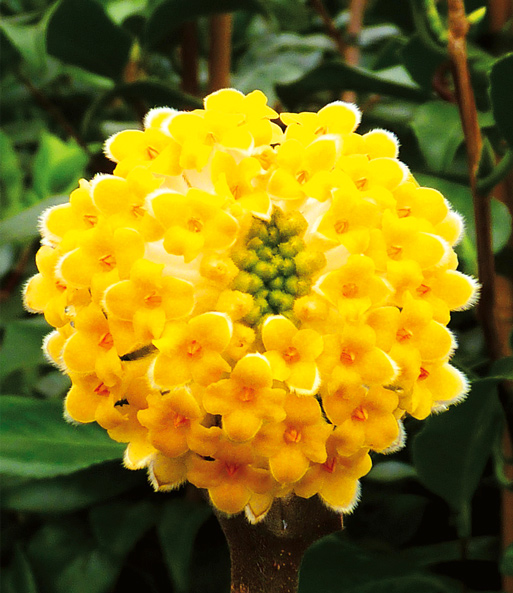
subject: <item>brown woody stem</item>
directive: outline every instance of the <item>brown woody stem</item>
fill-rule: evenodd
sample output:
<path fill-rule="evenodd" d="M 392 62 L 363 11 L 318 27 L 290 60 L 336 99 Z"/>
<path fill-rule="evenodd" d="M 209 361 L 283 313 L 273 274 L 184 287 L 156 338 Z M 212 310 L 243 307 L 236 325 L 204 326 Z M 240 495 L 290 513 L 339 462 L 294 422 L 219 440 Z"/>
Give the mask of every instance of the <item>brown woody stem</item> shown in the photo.
<path fill-rule="evenodd" d="M 293 496 L 286 499 L 276 499 L 264 520 L 255 525 L 250 524 L 243 513 L 230 518 L 217 512 L 218 519 L 225 534 L 229 546 L 231 562 L 231 593 L 296 593 L 298 589 L 300 563 L 305 552 L 310 545 L 325 535 L 338 531 L 342 528 L 342 520 L 341 516 L 329 510 L 315 497 L 308 500 Z"/>
<path fill-rule="evenodd" d="M 215 14 L 210 19 L 210 36 L 209 59 L 208 65 L 209 67 L 209 93 L 230 86 L 231 45 L 231 39 L 232 19 L 231 14 Z"/>
<path fill-rule="evenodd" d="M 197 23 L 192 21 L 184 23 L 181 33 L 182 37 L 181 50 L 181 58 L 182 68 L 181 87 L 183 91 L 196 96 L 199 94 L 198 74 L 198 44 Z"/>

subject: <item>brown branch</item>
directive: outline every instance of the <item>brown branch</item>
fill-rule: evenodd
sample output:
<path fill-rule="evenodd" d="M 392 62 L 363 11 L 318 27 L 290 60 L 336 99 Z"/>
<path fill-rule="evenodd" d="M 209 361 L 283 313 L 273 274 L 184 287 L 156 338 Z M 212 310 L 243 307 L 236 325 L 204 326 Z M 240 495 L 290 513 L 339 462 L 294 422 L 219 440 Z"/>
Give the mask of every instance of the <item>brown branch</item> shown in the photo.
<path fill-rule="evenodd" d="M 230 13 L 213 15 L 210 19 L 210 36 L 209 59 L 208 63 L 209 79 L 208 89 L 210 93 L 230 86 L 231 45 L 231 38 L 232 18 Z"/>
<path fill-rule="evenodd" d="M 486 344 L 491 358 L 495 360 L 501 357 L 502 349 L 499 337 L 495 312 L 495 271 L 491 232 L 492 228 L 490 202 L 489 196 L 480 194 L 477 188 L 477 174 L 483 145 L 473 90 L 471 84 L 467 60 L 466 37 L 469 27 L 462 0 L 449 0 L 449 38 L 448 47 L 454 80 L 456 97 L 465 138 L 470 177 L 470 183 L 473 197 L 477 242 L 477 254 L 479 278 L 482 286 L 480 300 L 478 306 L 478 314 L 483 328 Z"/>
<path fill-rule="evenodd" d="M 243 513 L 230 518 L 220 513 L 216 513 L 229 545 L 231 562 L 231 593 L 297 593 L 299 570 L 302 558 L 307 548 L 321 537 L 342 530 L 342 517 L 326 508 L 317 497 L 307 500 L 293 496 L 286 499 L 276 499 L 266 518 L 255 526 L 249 523 Z"/>
<path fill-rule="evenodd" d="M 183 91 L 195 96 L 199 95 L 198 70 L 198 43 L 197 22 L 187 22 L 182 27 L 181 59 L 182 65 L 182 70 L 181 87 Z"/>
<path fill-rule="evenodd" d="M 333 20 L 323 4 L 322 0 L 311 0 L 311 4 L 315 11 L 319 14 L 327 33 L 334 41 L 341 56 L 345 59 L 345 54 L 347 47 L 342 35 L 336 26 Z"/>

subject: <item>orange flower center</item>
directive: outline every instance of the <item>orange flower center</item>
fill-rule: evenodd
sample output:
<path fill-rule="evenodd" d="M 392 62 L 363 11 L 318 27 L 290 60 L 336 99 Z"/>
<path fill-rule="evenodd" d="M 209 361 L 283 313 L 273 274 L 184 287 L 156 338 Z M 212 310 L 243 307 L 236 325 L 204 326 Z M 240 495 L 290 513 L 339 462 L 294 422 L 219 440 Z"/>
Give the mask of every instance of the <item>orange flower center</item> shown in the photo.
<path fill-rule="evenodd" d="M 322 466 L 324 470 L 330 473 L 333 473 L 336 463 L 336 457 L 332 457 L 327 459 L 327 460 Z"/>
<path fill-rule="evenodd" d="M 285 441 L 289 443 L 299 443 L 301 440 L 302 436 L 300 431 L 293 427 L 290 427 L 285 431 L 284 436 Z"/>
<path fill-rule="evenodd" d="M 356 187 L 360 190 L 365 189 L 367 184 L 367 180 L 366 178 L 362 178 L 356 181 L 355 182 Z"/>
<path fill-rule="evenodd" d="M 396 338 L 399 342 L 403 342 L 409 340 L 413 335 L 413 333 L 405 328 L 402 328 L 398 330 L 396 334 Z"/>
<path fill-rule="evenodd" d="M 108 350 L 112 348 L 114 344 L 113 338 L 110 332 L 105 332 L 101 337 L 98 343 L 98 346 L 106 350 Z"/>
<path fill-rule="evenodd" d="M 347 283 L 349 284 L 344 284 L 342 287 L 342 293 L 344 297 L 349 298 L 353 298 L 357 296 L 359 290 L 357 285 L 353 283 Z"/>
<path fill-rule="evenodd" d="M 392 245 L 387 251 L 388 256 L 393 259 L 398 258 L 402 251 L 402 247 L 397 245 Z"/>
<path fill-rule="evenodd" d="M 428 286 L 424 284 L 421 284 L 418 288 L 417 286 L 416 292 L 420 295 L 424 295 L 431 291 L 431 288 Z"/>
<path fill-rule="evenodd" d="M 132 208 L 132 213 L 134 217 L 138 218 L 143 217 L 146 211 L 144 207 L 136 204 Z"/>
<path fill-rule="evenodd" d="M 84 221 L 92 227 L 96 225 L 98 220 L 96 215 L 88 214 L 87 214 L 83 216 Z"/>
<path fill-rule="evenodd" d="M 202 347 L 200 343 L 199 342 L 195 340 L 191 340 L 188 345 L 187 348 L 187 355 L 191 358 L 199 357 L 202 351 Z"/>
<path fill-rule="evenodd" d="M 419 376 L 418 377 L 419 382 L 428 378 L 430 374 L 425 368 L 421 367 L 420 370 Z"/>
<path fill-rule="evenodd" d="M 114 256 L 110 254 L 109 254 L 99 258 L 100 263 L 104 265 L 105 267 L 109 269 L 114 267 L 116 263 L 115 260 Z"/>
<path fill-rule="evenodd" d="M 187 227 L 190 232 L 197 233 L 201 232 L 201 231 L 203 227 L 203 223 L 198 219 L 193 217 L 188 220 Z"/>
<path fill-rule="evenodd" d="M 411 212 L 411 208 L 410 207 L 406 207 L 397 210 L 397 214 L 399 218 L 405 218 L 409 216 Z"/>
<path fill-rule="evenodd" d="M 299 183 L 303 183 L 306 182 L 309 176 L 307 171 L 306 170 L 302 170 L 297 174 L 296 178 Z"/>
<path fill-rule="evenodd" d="M 102 381 L 94 390 L 94 392 L 98 395 L 103 396 L 107 396 L 110 394 L 110 390 L 105 385 Z"/>
<path fill-rule="evenodd" d="M 341 220 L 337 220 L 334 224 L 334 229 L 337 234 L 342 234 L 346 232 L 348 227 L 348 222 L 349 221 L 340 219 Z"/>
<path fill-rule="evenodd" d="M 158 152 L 156 149 L 150 146 L 148 146 L 147 149 L 147 153 L 150 160 L 152 160 L 157 157 L 159 153 Z"/>
<path fill-rule="evenodd" d="M 161 296 L 155 291 L 151 291 L 149 294 L 144 297 L 144 302 L 147 306 L 152 308 L 160 306 L 162 303 L 162 296 Z"/>
<path fill-rule="evenodd" d="M 345 364 L 353 364 L 356 358 L 356 357 L 355 353 L 347 349 L 342 349 L 341 353 L 340 354 L 340 362 L 341 362 Z"/>
<path fill-rule="evenodd" d="M 247 386 L 244 386 L 239 392 L 239 399 L 244 402 L 248 402 L 253 400 L 255 396 L 255 389 L 252 388 Z"/>
<path fill-rule="evenodd" d="M 226 471 L 229 476 L 232 476 L 236 473 L 240 466 L 238 464 L 234 463 L 225 462 L 225 467 Z"/>
<path fill-rule="evenodd" d="M 298 351 L 295 347 L 291 346 L 289 346 L 283 353 L 283 357 L 286 362 L 288 363 L 292 363 L 296 362 L 300 360 L 300 355 Z"/>
<path fill-rule="evenodd" d="M 175 428 L 178 428 L 188 423 L 189 419 L 184 416 L 180 414 L 176 414 L 174 419 L 173 424 Z"/>
<path fill-rule="evenodd" d="M 368 413 L 364 407 L 360 406 L 359 405 L 352 413 L 351 418 L 356 421 L 366 421 L 368 418 Z"/>

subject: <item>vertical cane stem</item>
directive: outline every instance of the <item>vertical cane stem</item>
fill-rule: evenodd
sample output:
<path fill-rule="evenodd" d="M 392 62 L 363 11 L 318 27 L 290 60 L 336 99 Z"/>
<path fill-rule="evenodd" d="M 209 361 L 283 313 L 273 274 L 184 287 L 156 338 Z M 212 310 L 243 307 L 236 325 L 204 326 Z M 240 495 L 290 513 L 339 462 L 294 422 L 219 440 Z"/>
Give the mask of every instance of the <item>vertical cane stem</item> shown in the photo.
<path fill-rule="evenodd" d="M 216 14 L 211 17 L 210 22 L 210 28 L 209 67 L 209 93 L 230 86 L 231 45 L 231 39 L 232 19 L 231 14 Z"/>

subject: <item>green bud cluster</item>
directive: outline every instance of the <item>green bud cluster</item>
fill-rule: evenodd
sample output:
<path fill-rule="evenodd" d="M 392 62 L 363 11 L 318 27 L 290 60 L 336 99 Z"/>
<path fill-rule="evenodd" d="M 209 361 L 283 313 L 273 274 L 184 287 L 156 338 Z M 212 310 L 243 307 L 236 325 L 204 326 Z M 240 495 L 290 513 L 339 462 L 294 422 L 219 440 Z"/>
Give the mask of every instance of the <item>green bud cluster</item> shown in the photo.
<path fill-rule="evenodd" d="M 274 209 L 271 220 L 267 222 L 255 218 L 247 235 L 245 247 L 234 249 L 231 255 L 234 262 L 240 271 L 232 283 L 232 289 L 251 294 L 254 299 L 253 309 L 242 320 L 252 326 L 259 324 L 266 315 L 281 314 L 294 321 L 293 307 L 295 299 L 309 293 L 312 283 L 311 277 L 324 266 L 326 262 L 324 254 L 306 249 L 303 237 L 307 227 L 307 222 L 299 212 L 285 214 L 279 209 Z"/>

